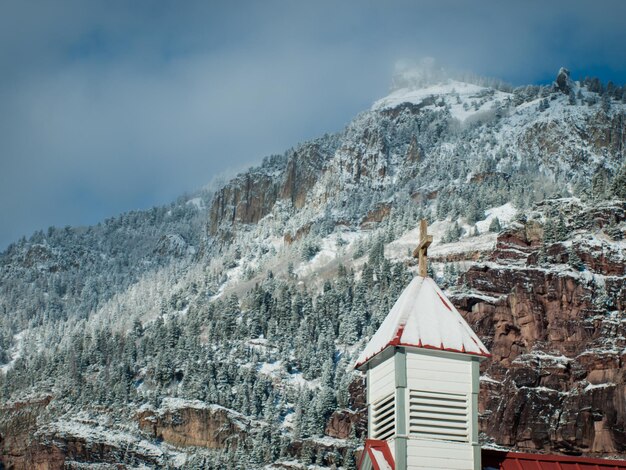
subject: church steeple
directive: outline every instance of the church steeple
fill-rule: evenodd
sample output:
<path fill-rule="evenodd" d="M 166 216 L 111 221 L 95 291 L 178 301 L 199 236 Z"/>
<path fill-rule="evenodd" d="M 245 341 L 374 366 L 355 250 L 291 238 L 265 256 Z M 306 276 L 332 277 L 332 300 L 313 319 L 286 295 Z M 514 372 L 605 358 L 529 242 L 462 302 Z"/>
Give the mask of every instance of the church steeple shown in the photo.
<path fill-rule="evenodd" d="M 371 460 L 373 468 L 378 468 L 372 459 L 382 455 L 377 450 L 388 448 L 396 470 L 417 469 L 480 469 L 480 447 L 478 443 L 477 415 L 479 382 L 479 362 L 489 356 L 489 352 L 447 297 L 427 274 L 428 265 L 427 250 L 433 239 L 427 232 L 426 220 L 421 220 L 420 241 L 413 254 L 419 259 L 418 274 L 404 290 L 381 325 L 359 357 L 355 367 L 367 373 L 368 439 L 364 455 L 366 462 L 361 468 L 367 468 Z"/>

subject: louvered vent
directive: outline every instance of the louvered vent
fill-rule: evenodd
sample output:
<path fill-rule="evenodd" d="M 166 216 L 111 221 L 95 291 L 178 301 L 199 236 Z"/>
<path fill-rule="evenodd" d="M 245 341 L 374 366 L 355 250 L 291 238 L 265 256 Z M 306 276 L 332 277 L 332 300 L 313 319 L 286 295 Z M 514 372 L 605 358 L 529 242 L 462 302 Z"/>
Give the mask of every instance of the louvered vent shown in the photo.
<path fill-rule="evenodd" d="M 460 394 L 444 393 L 410 390 L 409 430 L 410 434 L 432 439 L 461 442 L 469 442 L 469 410 L 467 394 Z"/>
<path fill-rule="evenodd" d="M 375 439 L 385 440 L 390 438 L 395 432 L 395 403 L 394 394 L 392 393 L 374 403 L 372 407 L 373 412 L 372 423 L 372 437 Z"/>

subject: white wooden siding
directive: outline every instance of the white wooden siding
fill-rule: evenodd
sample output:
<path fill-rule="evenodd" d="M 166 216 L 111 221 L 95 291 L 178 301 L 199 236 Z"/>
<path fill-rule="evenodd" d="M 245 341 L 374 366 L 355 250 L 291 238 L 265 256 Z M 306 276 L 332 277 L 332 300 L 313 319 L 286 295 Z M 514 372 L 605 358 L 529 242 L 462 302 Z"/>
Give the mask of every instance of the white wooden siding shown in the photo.
<path fill-rule="evenodd" d="M 472 383 L 472 373 L 471 362 L 446 358 L 442 358 L 431 355 L 412 354 L 410 352 L 407 356 L 407 386 L 409 389 L 449 393 L 460 393 L 467 394 L 471 393 Z"/>
<path fill-rule="evenodd" d="M 368 394 L 370 403 L 373 403 L 383 397 L 395 391 L 395 376 L 394 357 L 390 357 L 390 358 L 370 370 L 370 376 Z"/>
<path fill-rule="evenodd" d="M 426 469 L 430 470 L 434 469 L 441 470 L 469 470 L 474 468 L 473 454 L 473 450 L 471 446 L 466 444 L 457 444 L 449 442 L 441 442 L 417 439 L 409 437 L 407 448 L 407 470 L 421 470 Z"/>

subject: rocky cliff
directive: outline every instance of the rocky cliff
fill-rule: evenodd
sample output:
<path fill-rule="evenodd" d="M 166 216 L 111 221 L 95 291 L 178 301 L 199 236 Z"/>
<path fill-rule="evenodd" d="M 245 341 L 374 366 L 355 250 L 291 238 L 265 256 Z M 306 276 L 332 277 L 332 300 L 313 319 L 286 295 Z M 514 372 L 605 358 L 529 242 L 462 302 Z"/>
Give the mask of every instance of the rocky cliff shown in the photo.
<path fill-rule="evenodd" d="M 582 453 L 618 454 L 626 451 L 626 336 L 626 282 L 624 260 L 624 230 L 607 232 L 606 221 L 619 224 L 625 220 L 624 203 L 618 203 L 599 208 L 592 219 L 579 207 L 565 206 L 572 211 L 567 219 L 568 235 L 564 241 L 546 242 L 543 230 L 536 220 L 525 221 L 500 234 L 496 250 L 484 262 L 472 266 L 460 279 L 463 289 L 451 298 L 490 347 L 493 357 L 484 364 L 481 385 L 481 430 L 497 444 L 522 449 Z M 572 258 L 586 261 L 572 266 Z"/>

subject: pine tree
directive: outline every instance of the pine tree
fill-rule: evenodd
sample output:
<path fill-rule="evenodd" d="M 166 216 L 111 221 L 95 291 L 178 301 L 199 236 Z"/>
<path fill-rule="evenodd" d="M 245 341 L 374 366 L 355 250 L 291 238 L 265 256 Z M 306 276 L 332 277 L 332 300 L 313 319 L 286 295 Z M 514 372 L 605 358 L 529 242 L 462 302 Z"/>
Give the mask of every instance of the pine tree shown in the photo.
<path fill-rule="evenodd" d="M 490 223 L 489 227 L 489 231 L 491 232 L 498 233 L 502 230 L 501 224 L 498 218 L 499 217 L 494 217 Z"/>
<path fill-rule="evenodd" d="M 450 227 L 449 227 L 444 236 L 442 241 L 445 243 L 451 243 L 459 241 L 460 238 L 463 232 L 462 228 L 461 228 L 456 220 L 455 223 Z"/>
<path fill-rule="evenodd" d="M 564 218 L 562 214 L 559 214 L 558 221 L 555 229 L 554 234 L 556 241 L 562 241 L 567 239 L 568 238 L 568 234 L 567 229 Z"/>
<path fill-rule="evenodd" d="M 548 217 L 544 225 L 544 231 L 543 240 L 544 244 L 549 244 L 554 242 L 555 240 L 555 230 L 553 220 L 549 217 Z"/>
<path fill-rule="evenodd" d="M 623 164 L 615 176 L 611 184 L 610 193 L 615 197 L 622 199 L 626 199 L 626 164 Z"/>
<path fill-rule="evenodd" d="M 569 249 L 568 252 L 568 262 L 570 266 L 576 270 L 580 271 L 584 270 L 585 267 L 581 259 L 572 245 Z"/>
<path fill-rule="evenodd" d="M 607 174 L 605 168 L 599 168 L 594 174 L 592 181 L 591 188 L 591 192 L 593 200 L 602 200 L 607 197 L 608 187 L 609 186 Z"/>
<path fill-rule="evenodd" d="M 539 266 L 544 266 L 547 262 L 547 255 L 545 247 L 545 241 L 544 239 L 544 244 L 542 244 L 538 252 L 538 257 L 537 262 Z M 544 236 L 545 238 L 545 233 Z"/>

